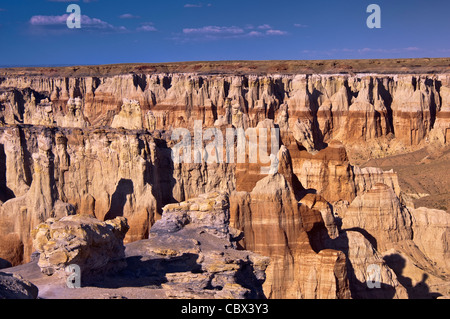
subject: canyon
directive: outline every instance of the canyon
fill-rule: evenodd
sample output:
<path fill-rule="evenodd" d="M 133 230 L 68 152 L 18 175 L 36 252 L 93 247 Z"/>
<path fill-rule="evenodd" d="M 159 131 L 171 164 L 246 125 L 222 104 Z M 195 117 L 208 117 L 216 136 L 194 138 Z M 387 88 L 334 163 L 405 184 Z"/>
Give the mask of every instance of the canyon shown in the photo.
<path fill-rule="evenodd" d="M 398 60 L 223 62 L 0 69 L 0 269 L 8 273 L 34 262 L 32 257 L 37 249 L 32 240 L 37 227 L 49 220 L 58 220 L 79 215 L 110 223 L 119 218 L 125 218 L 129 229 L 123 236 L 125 252 L 152 246 L 171 247 L 171 240 L 157 233 L 162 224 L 186 240 L 190 233 L 182 227 L 194 218 L 208 229 L 213 227 L 216 237 L 223 225 L 234 234 L 233 249 L 227 252 L 241 266 L 249 261 L 240 253 L 247 251 L 258 266 L 258 285 L 239 289 L 227 274 L 228 286 L 219 294 L 208 290 L 208 296 L 270 298 L 274 299 L 429 298 L 450 297 L 450 270 L 448 261 L 450 236 L 448 157 L 450 145 L 450 59 Z M 265 128 L 278 128 L 280 145 L 276 153 L 277 172 L 262 173 L 261 168 L 268 166 L 259 155 L 258 162 L 245 161 L 213 162 L 204 160 L 211 153 L 225 151 L 206 147 L 211 140 L 203 140 L 203 162 L 174 163 L 172 149 L 180 141 L 172 139 L 172 132 L 179 127 L 194 131 L 194 121 L 201 121 L 203 127 L 225 131 L 230 128 L 257 129 L 259 140 Z M 213 270 L 177 272 L 172 284 L 163 284 L 166 297 L 205 297 L 205 291 L 176 295 L 189 280 L 211 278 Z M 371 264 L 377 268 L 380 288 L 370 289 L 366 283 L 373 278 L 368 268 Z M 224 194 L 220 206 L 226 215 L 217 215 L 217 206 L 206 199 Z M 223 255 L 213 263 L 224 272 L 227 264 Z M 217 239 L 209 246 L 218 248 Z M 429 173 L 419 171 L 425 166 Z"/>

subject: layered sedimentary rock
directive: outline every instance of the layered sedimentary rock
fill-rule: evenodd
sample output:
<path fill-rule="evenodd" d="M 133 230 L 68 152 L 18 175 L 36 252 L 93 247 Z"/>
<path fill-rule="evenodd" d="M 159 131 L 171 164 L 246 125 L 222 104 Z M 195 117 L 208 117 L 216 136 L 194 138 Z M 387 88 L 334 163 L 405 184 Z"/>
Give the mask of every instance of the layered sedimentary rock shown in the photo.
<path fill-rule="evenodd" d="M 162 218 L 155 223 L 151 230 L 151 235 L 149 239 L 134 243 L 127 246 L 127 255 L 131 256 L 140 252 L 148 259 L 159 257 L 164 259 L 159 262 L 155 259 L 154 269 L 156 275 L 158 268 L 165 264 L 169 266 L 172 259 L 174 264 L 177 259 L 184 264 L 184 273 L 181 268 L 177 271 L 170 270 L 166 276 L 167 282 L 162 285 L 169 297 L 180 298 L 265 298 L 261 285 L 266 279 L 265 271 L 270 261 L 269 258 L 247 251 L 236 250 L 236 241 L 240 236 L 240 232 L 230 226 L 230 219 L 229 202 L 227 194 L 214 192 L 205 194 L 177 204 L 171 204 L 164 207 Z M 193 273 L 187 274 L 189 270 Z"/>
<path fill-rule="evenodd" d="M 175 224 L 173 230 L 181 231 L 194 220 L 204 220 L 204 228 L 223 221 L 207 198 L 192 202 L 188 199 L 210 192 L 225 192 L 229 195 L 231 225 L 242 232 L 237 245 L 271 258 L 263 288 L 265 296 L 273 298 L 312 298 L 405 297 L 401 281 L 396 280 L 390 264 L 381 260 L 383 254 L 398 252 L 428 274 L 445 282 L 448 226 L 445 214 L 428 211 L 414 211 L 405 205 L 396 173 L 371 167 L 361 169 L 354 161 L 417 149 L 429 143 L 439 147 L 449 143 L 448 115 L 450 84 L 447 74 L 225 74 L 142 72 L 130 74 L 78 74 L 49 76 L 7 71 L 0 80 L 0 257 L 15 265 L 29 261 L 32 250 L 30 230 L 49 218 L 61 218 L 75 213 L 105 221 L 126 217 L 130 228 L 124 239 L 125 243 L 148 239 L 153 228 Z M 203 129 L 256 129 L 257 142 L 262 136 L 260 129 L 279 129 L 279 151 L 270 145 L 265 149 L 271 164 L 263 163 L 260 153 L 255 163 L 249 161 L 250 146 L 245 149 L 244 163 L 235 161 L 239 154 L 230 162 L 207 162 L 205 151 L 201 161 L 174 163 L 172 150 L 177 142 L 171 134 L 178 128 L 187 128 L 191 135 L 192 155 L 196 156 L 195 124 L 201 123 Z M 368 261 L 382 268 L 383 292 L 368 291 L 364 285 Z M 432 231 L 438 234 L 438 244 L 434 246 L 428 236 Z M 209 281 L 196 273 L 190 280 L 204 283 Z M 200 143 L 204 150 L 208 142 L 205 133 Z M 173 283 L 188 279 L 173 274 Z M 242 296 L 243 291 L 239 288 L 229 296 Z M 276 172 L 265 169 L 277 164 Z M 162 213 L 167 215 L 163 222 L 158 223 Z M 220 146 L 208 150 L 218 154 Z"/>
<path fill-rule="evenodd" d="M 450 233 L 450 214 L 444 211 L 421 207 L 410 211 L 412 219 L 412 229 L 414 236 L 414 241 L 419 248 L 423 252 L 440 267 L 446 270 L 447 273 L 450 273 L 450 257 L 449 253 Z"/>
<path fill-rule="evenodd" d="M 265 271 L 270 262 L 269 258 L 255 253 L 236 249 L 236 242 L 240 237 L 240 232 L 229 225 L 229 201 L 226 193 L 213 192 L 175 204 L 165 205 L 161 219 L 157 221 L 151 231 L 149 238 L 123 245 L 123 239 L 128 228 L 126 218 L 120 217 L 103 222 L 91 216 L 78 215 L 65 217 L 59 220 L 49 219 L 34 230 L 34 243 L 38 251 L 39 260 L 4 270 L 8 273 L 21 274 L 40 287 L 40 298 L 137 298 L 230 299 L 265 298 L 262 285 L 266 278 Z M 70 273 L 65 273 L 67 267 L 80 266 L 78 274 L 80 280 L 78 289 L 66 288 Z M 0 297 L 3 292 L 2 281 L 2 273 L 0 277 Z"/>
<path fill-rule="evenodd" d="M 59 218 L 69 215 L 74 214 L 75 210 L 73 206 L 60 200 L 56 189 L 54 165 L 54 155 L 51 151 L 52 145 L 52 141 L 47 135 L 34 136 L 37 150 L 32 156 L 33 164 L 33 176 L 31 184 L 28 188 L 23 179 L 19 179 L 19 183 L 22 187 L 18 191 L 26 190 L 23 195 L 11 199 L 5 202 L 0 208 L 0 219 L 2 243 L 1 250 L 5 251 L 7 257 L 11 262 L 16 264 L 22 260 L 28 261 L 32 253 L 31 246 L 31 229 L 48 218 L 53 217 Z M 18 152 L 23 154 L 19 145 Z M 21 251 L 16 251 L 19 246 Z M 24 159 L 22 163 L 28 161 Z M 27 166 L 27 171 L 31 168 Z"/>
<path fill-rule="evenodd" d="M 18 138 L 5 140 L 6 149 L 10 148 L 16 151 L 12 158 L 22 157 L 21 165 L 17 166 L 19 174 L 10 185 L 12 193 L 20 195 L 5 202 L 0 209 L 2 228 L 2 236 L 9 236 L 9 241 L 14 240 L 24 246 L 23 260 L 28 261 L 31 254 L 31 243 L 30 230 L 51 217 L 59 218 L 76 213 L 95 216 L 101 220 L 124 216 L 128 218 L 131 228 L 125 241 L 130 241 L 146 238 L 150 225 L 150 221 L 154 221 L 156 209 L 156 202 L 149 179 L 158 177 L 151 175 L 151 151 L 153 140 L 112 131 L 112 135 L 104 131 L 90 132 L 66 130 L 54 130 L 38 128 L 14 131 Z M 1 137 L 7 139 L 11 131 L 5 130 Z M 159 194 L 165 192 L 165 187 L 161 186 Z M 7 171 L 11 169 L 7 165 Z M 161 185 L 165 184 L 161 179 Z"/>
<path fill-rule="evenodd" d="M 205 126 L 212 126 L 217 119 L 222 123 L 255 127 L 259 121 L 269 118 L 276 120 L 280 127 L 287 126 L 308 144 L 318 146 L 333 139 L 338 139 L 347 144 L 355 140 L 364 141 L 393 136 L 405 147 L 419 144 L 435 131 L 442 137 L 447 137 L 448 120 L 447 99 L 448 81 L 447 76 L 417 75 L 263 75 L 255 76 L 201 75 L 193 73 L 167 74 L 134 74 L 105 77 L 80 77 L 70 78 L 29 76 L 14 76 L 2 78 L 0 88 L 3 93 L 0 97 L 2 122 L 10 124 L 17 123 L 84 127 L 88 125 L 121 125 L 127 128 L 159 129 L 192 125 L 194 120 L 201 120 Z M 64 121 L 65 116 L 73 121 Z"/>
<path fill-rule="evenodd" d="M 384 171 L 378 168 L 369 167 L 363 168 L 353 165 L 351 165 L 344 145 L 336 141 L 331 141 L 327 147 L 314 154 L 298 149 L 294 146 L 290 145 L 289 150 L 291 154 L 293 171 L 296 176 L 304 188 L 309 189 L 313 189 L 331 202 L 342 200 L 350 202 L 359 194 L 371 189 L 377 183 L 383 183 L 388 185 L 394 189 L 398 196 L 400 192 L 397 176 L 393 171 Z"/>
<path fill-rule="evenodd" d="M 450 130 L 448 122 L 450 117 L 450 77 L 447 75 L 440 75 L 438 78 L 442 85 L 439 90 L 439 94 L 441 105 L 439 112 L 436 115 L 436 119 L 434 123 L 435 130 L 433 135 L 442 142 L 448 143 L 450 139 Z"/>
<path fill-rule="evenodd" d="M 376 184 L 374 187 L 363 194 L 355 198 L 345 212 L 340 214 L 343 229 L 359 229 L 362 231 L 367 232 L 376 248 L 382 252 L 388 250 L 394 244 L 400 241 L 412 239 L 412 227 L 411 216 L 408 210 L 402 204 L 391 188 L 384 184 Z"/>
<path fill-rule="evenodd" d="M 278 155 L 279 163 L 279 173 L 269 175 L 259 180 L 251 191 L 234 192 L 230 196 L 231 221 L 233 226 L 243 231 L 244 237 L 240 243 L 245 248 L 270 257 L 271 262 L 266 272 L 267 278 L 264 284 L 264 291 L 267 297 L 272 298 L 348 298 L 350 295 L 345 265 L 345 257 L 341 252 L 329 249 L 322 250 L 321 242 L 329 236 L 320 212 L 298 203 L 292 182 L 293 173 L 290 158 L 285 155 L 287 149 L 281 148 Z M 328 219 L 332 235 L 336 236 L 336 225 Z M 286 286 L 286 281 L 291 284 Z"/>
<path fill-rule="evenodd" d="M 336 249 L 343 251 L 346 256 L 348 261 L 346 265 L 350 289 L 352 298 L 361 299 L 407 299 L 408 295 L 406 290 L 398 280 L 397 276 L 393 270 L 387 266 L 382 256 L 362 233 L 355 231 L 346 231 L 341 233 L 338 239 L 331 244 Z M 376 288 L 370 284 L 378 284 Z"/>
<path fill-rule="evenodd" d="M 328 234 L 331 239 L 335 239 L 339 235 L 339 231 L 334 212 L 333 206 L 328 202 L 320 195 L 309 193 L 302 197 L 299 203 L 308 207 L 308 208 L 316 210 L 320 212 L 322 219 L 327 230 Z"/>
<path fill-rule="evenodd" d="M 230 205 L 232 226 L 242 230 L 245 236 L 241 244 L 243 248 L 271 257 L 271 263 L 267 271 L 267 279 L 264 285 L 266 297 L 281 297 L 283 293 L 282 287 L 284 280 L 292 274 L 292 269 L 288 268 L 293 264 L 285 261 L 291 259 L 289 245 L 294 245 L 301 231 L 301 219 L 294 196 L 282 175 L 278 174 L 272 177 L 266 177 L 258 182 L 253 193 L 242 192 L 230 194 Z"/>
<path fill-rule="evenodd" d="M 428 84 L 435 81 L 431 79 L 418 79 L 412 76 L 403 78 L 398 82 L 395 94 L 393 95 L 391 108 L 393 112 L 393 126 L 395 133 L 408 143 L 413 145 L 418 143 L 426 137 L 427 133 L 434 125 L 436 114 L 440 107 L 439 94 L 436 89 L 430 88 Z"/>
<path fill-rule="evenodd" d="M 190 199 L 180 203 L 166 205 L 163 209 L 163 218 L 155 223 L 151 230 L 152 233 L 165 232 L 170 233 L 178 231 L 187 225 L 193 225 L 201 231 L 211 233 L 216 236 L 231 241 L 235 237 L 237 232 L 229 226 L 229 204 L 227 194 L 211 193 L 202 194 L 197 198 Z"/>
<path fill-rule="evenodd" d="M 351 231 L 357 233 L 367 241 L 375 252 L 378 261 L 382 255 L 383 259 L 396 275 L 388 275 L 393 278 L 397 277 L 398 281 L 387 282 L 388 287 L 387 294 L 411 298 L 429 298 L 448 294 L 448 281 L 450 277 L 447 264 L 448 244 L 448 212 L 424 208 L 416 209 L 406 207 L 396 195 L 392 188 L 384 184 L 376 184 L 372 189 L 359 196 L 347 207 L 341 210 L 339 215 L 342 220 L 342 228 L 347 234 Z M 399 295 L 391 289 L 397 286 L 407 289 Z M 343 236 L 330 246 L 340 249 Z M 359 245 L 354 243 L 348 245 L 350 251 Z M 430 290 L 428 285 L 434 289 L 434 294 Z M 357 295 L 365 295 L 362 291 Z"/>

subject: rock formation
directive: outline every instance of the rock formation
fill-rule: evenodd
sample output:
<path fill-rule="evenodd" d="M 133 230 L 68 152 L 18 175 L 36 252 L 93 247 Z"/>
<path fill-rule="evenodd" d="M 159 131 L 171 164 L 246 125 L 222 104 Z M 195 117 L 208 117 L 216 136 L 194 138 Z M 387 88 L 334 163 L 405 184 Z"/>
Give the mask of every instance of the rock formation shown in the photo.
<path fill-rule="evenodd" d="M 90 277 L 121 270 L 126 267 L 123 242 L 125 235 L 129 228 L 125 218 L 120 217 L 102 222 L 91 216 L 73 215 L 56 220 L 51 218 L 44 223 L 40 224 L 32 231 L 33 239 L 33 245 L 39 254 L 39 258 L 38 265 L 43 273 L 50 275 L 57 273 L 64 275 L 67 267 L 73 264 L 77 265 L 80 269 L 84 281 L 89 280 Z"/>
<path fill-rule="evenodd" d="M 18 275 L 4 273 L 0 272 L 0 299 L 36 299 L 38 296 L 38 288 L 30 282 L 24 279 Z"/>
<path fill-rule="evenodd" d="M 31 184 L 28 188 L 22 179 L 21 181 L 22 189 L 26 190 L 25 194 L 11 199 L 7 201 L 0 207 L 1 225 L 2 229 L 0 237 L 5 238 L 0 245 L 2 250 L 7 250 L 13 254 L 9 256 L 11 263 L 16 263 L 22 260 L 29 261 L 32 252 L 31 247 L 31 230 L 40 223 L 51 217 L 56 217 L 58 218 L 75 213 L 74 208 L 69 204 L 59 200 L 55 182 L 54 159 L 54 155 L 51 151 L 52 145 L 52 141 L 47 135 L 37 135 L 35 140 L 37 151 L 32 155 L 33 165 L 33 176 Z M 17 247 L 21 247 L 23 251 L 17 251 Z M 16 244 L 10 246 L 11 241 Z M 23 151 L 19 147 L 19 152 Z"/>
<path fill-rule="evenodd" d="M 447 274 L 450 270 L 449 246 L 450 240 L 450 214 L 444 211 L 421 207 L 416 209 L 411 210 L 413 238 L 419 249 L 423 252 L 440 267 L 446 270 Z"/>
<path fill-rule="evenodd" d="M 407 208 L 403 206 L 391 188 L 384 184 L 376 184 L 373 188 L 361 195 L 356 197 L 345 211 L 340 214 L 343 229 L 354 229 L 368 232 L 366 236 L 378 250 L 382 252 L 390 249 L 392 245 L 400 241 L 408 240 L 412 240 L 412 227 L 411 216 Z"/>
<path fill-rule="evenodd" d="M 399 281 L 395 273 L 385 262 L 382 255 L 378 252 L 364 235 L 357 231 L 344 231 L 332 245 L 336 249 L 342 250 L 349 260 L 346 265 L 350 289 L 352 298 L 361 299 L 404 299 L 408 298 L 407 291 Z M 376 282 L 380 285 L 376 288 L 368 285 L 367 282 Z M 376 271 L 376 277 L 372 277 L 372 272 L 371 267 L 375 267 Z"/>
<path fill-rule="evenodd" d="M 219 287 L 224 291 L 223 297 L 265 296 L 271 298 L 401 298 L 421 296 L 414 288 L 426 274 L 428 283 L 442 295 L 448 295 L 448 212 L 412 207 L 402 191 L 397 172 L 359 165 L 368 159 L 415 151 L 426 146 L 448 148 L 449 128 L 450 82 L 446 66 L 431 60 L 437 75 L 423 68 L 409 67 L 422 71 L 409 73 L 387 60 L 390 72 L 357 73 L 358 61 L 351 73 L 339 73 L 341 62 L 309 63 L 314 69 L 306 69 L 293 62 L 285 67 L 255 61 L 256 69 L 224 64 L 216 73 L 195 71 L 205 69 L 205 65 L 130 66 L 125 72 L 120 66 L 102 67 L 59 68 L 55 72 L 43 69 L 3 70 L 0 79 L 0 258 L 14 266 L 29 262 L 33 253 L 31 230 L 49 219 L 95 218 L 100 223 L 109 223 L 116 218 L 126 218 L 129 228 L 123 240 L 139 257 L 190 263 L 193 268 L 163 277 L 172 297 L 189 296 L 187 289 L 177 296 L 180 283 L 195 282 L 197 291 Z M 206 158 L 227 149 L 204 133 L 199 143 L 195 138 L 195 129 L 199 122 L 203 130 L 212 129 L 225 133 L 226 129 L 255 130 L 256 141 L 261 141 L 264 129 L 278 129 L 279 147 L 270 146 L 251 163 L 248 152 L 254 144 L 247 135 L 245 154 L 237 154 L 238 141 L 233 140 L 233 160 L 212 162 Z M 252 262 L 230 248 L 220 257 L 204 252 L 208 247 L 193 243 L 161 254 L 150 248 L 148 255 L 132 249 L 163 246 L 162 236 L 170 241 L 177 236 L 198 238 L 201 234 L 219 245 L 242 248 L 270 258 L 270 264 L 256 257 Z M 181 127 L 189 132 L 191 144 L 203 147 L 204 151 L 191 150 L 193 157 L 201 155 L 202 161 L 175 163 L 172 158 L 177 140 L 173 140 L 172 133 Z M 367 267 L 372 264 L 381 268 L 382 290 L 367 290 Z M 230 274 L 254 274 L 252 288 L 231 281 Z M 205 255 L 201 275 L 190 254 Z M 403 272 L 394 266 L 400 257 L 406 262 Z M 364 71 L 375 69 L 378 61 L 369 61 Z M 205 296 L 216 297 L 216 292 L 208 291 Z M 236 160 L 240 155 L 246 159 L 243 163 Z M 217 62 L 208 66 L 216 71 Z M 190 226 L 203 231 L 198 235 Z M 252 72 L 261 67 L 267 72 Z"/>
<path fill-rule="evenodd" d="M 78 215 L 65 217 L 59 220 L 50 219 L 45 223 L 40 225 L 33 231 L 34 243 L 39 254 L 39 260 L 30 263 L 4 270 L 13 273 L 19 273 L 29 278 L 39 286 L 42 298 L 53 298 L 52 291 L 58 291 L 57 298 L 100 298 L 111 293 L 115 293 L 116 298 L 132 298 L 137 293 L 141 298 L 226 299 L 265 298 L 262 285 L 266 278 L 265 271 L 271 259 L 252 252 L 236 249 L 236 241 L 240 239 L 241 233 L 229 225 L 229 203 L 227 194 L 214 192 L 201 195 L 197 198 L 192 198 L 185 202 L 165 206 L 162 218 L 155 223 L 148 239 L 136 241 L 124 246 L 122 241 L 128 228 L 125 218 L 121 217 L 104 222 L 98 221 L 95 217 Z M 63 283 L 66 279 L 65 268 L 71 265 L 80 266 L 81 285 L 79 289 L 66 288 Z M 50 276 L 54 272 L 60 275 Z"/>
<path fill-rule="evenodd" d="M 417 146 L 433 134 L 443 140 L 447 135 L 447 102 L 448 80 L 445 75 L 346 75 L 265 75 L 255 76 L 201 75 L 193 73 L 172 73 L 168 74 L 134 74 L 105 77 L 93 77 L 89 76 L 68 78 L 52 77 L 6 77 L 0 84 L 1 92 L 0 101 L 2 105 L 0 116 L 6 124 L 52 125 L 78 127 L 106 125 L 131 129 L 158 129 L 171 127 L 187 127 L 199 118 L 205 126 L 212 126 L 216 120 L 237 126 L 242 121 L 243 127 L 254 126 L 264 118 L 280 119 L 280 126 L 287 125 L 301 144 L 306 143 L 308 148 L 336 139 L 358 148 L 353 142 L 357 140 L 362 142 L 393 137 L 401 142 L 396 148 Z"/>
<path fill-rule="evenodd" d="M 240 244 L 245 248 L 270 257 L 271 262 L 266 272 L 268 278 L 264 284 L 264 291 L 267 297 L 272 298 L 348 298 L 350 294 L 345 266 L 346 262 L 345 255 L 338 251 L 329 249 L 322 249 L 321 242 L 329 236 L 320 211 L 312 210 L 304 204 L 299 204 L 293 187 L 294 183 L 291 163 L 289 158 L 285 155 L 287 148 L 279 150 L 279 173 L 271 174 L 259 180 L 250 192 L 235 192 L 230 195 L 231 207 L 231 221 L 233 226 L 243 231 L 244 236 Z M 337 236 L 337 231 L 333 217 L 324 212 L 332 236 Z M 288 280 L 290 285 L 286 286 Z"/>
<path fill-rule="evenodd" d="M 271 259 L 248 251 L 235 250 L 235 242 L 240 238 L 240 232 L 229 225 L 230 217 L 228 195 L 216 193 L 208 193 L 178 204 L 171 204 L 164 207 L 162 219 L 158 220 L 152 228 L 149 239 L 127 245 L 127 256 L 133 256 L 139 252 L 145 254 L 141 258 L 151 259 L 157 257 L 162 258 L 162 261 L 155 261 L 153 268 L 156 275 L 160 264 L 180 263 L 184 263 L 185 271 L 190 270 L 191 274 L 174 270 L 166 274 L 166 281 L 163 285 L 169 297 L 178 298 L 261 298 L 265 297 L 261 286 L 266 279 L 265 271 Z"/>
<path fill-rule="evenodd" d="M 385 283 L 389 289 L 385 293 L 404 298 L 429 298 L 433 295 L 426 289 L 415 289 L 414 284 L 425 285 L 423 278 L 427 277 L 427 284 L 435 290 L 434 296 L 449 294 L 446 288 L 450 275 L 446 259 L 448 251 L 448 222 L 449 216 L 447 212 L 423 208 L 417 209 L 408 209 L 395 194 L 393 189 L 384 184 L 376 184 L 372 189 L 357 197 L 348 207 L 343 209 L 339 215 L 342 220 L 342 229 L 352 233 L 357 233 L 359 237 L 364 238 L 365 246 L 372 246 L 371 250 L 375 251 L 379 263 L 384 266 L 388 265 L 389 275 L 391 282 Z M 357 242 L 352 244 L 349 239 L 348 247 L 349 253 L 358 246 Z M 336 241 L 339 250 L 343 236 Z M 392 287 L 401 286 L 394 291 Z M 381 255 L 385 263 L 381 262 Z"/>

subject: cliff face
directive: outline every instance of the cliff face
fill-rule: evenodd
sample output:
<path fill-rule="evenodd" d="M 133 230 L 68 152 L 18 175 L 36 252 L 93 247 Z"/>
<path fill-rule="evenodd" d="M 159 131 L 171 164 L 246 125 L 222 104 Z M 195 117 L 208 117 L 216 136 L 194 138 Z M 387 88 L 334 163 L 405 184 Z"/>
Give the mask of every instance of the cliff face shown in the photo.
<path fill-rule="evenodd" d="M 106 126 L 129 129 L 167 129 L 183 127 L 192 128 L 194 121 L 201 120 L 204 127 L 227 124 L 246 128 L 253 127 L 266 118 L 273 119 L 283 133 L 286 140 L 298 140 L 307 150 L 320 149 L 333 140 L 339 140 L 344 144 L 353 159 L 364 159 L 383 156 L 406 150 L 414 150 L 431 141 L 447 144 L 450 132 L 448 128 L 450 79 L 449 74 L 427 75 L 382 75 L 372 74 L 350 75 L 332 75 L 324 74 L 304 75 L 271 74 L 265 75 L 202 75 L 194 73 L 166 73 L 154 74 L 137 73 L 111 76 L 85 76 L 73 77 L 12 75 L 0 78 L 0 122 L 7 124 L 25 124 L 80 128 Z"/>
<path fill-rule="evenodd" d="M 120 216 L 126 217 L 130 228 L 124 240 L 128 243 L 148 238 L 152 225 L 161 218 L 163 206 L 214 191 L 227 192 L 230 198 L 230 224 L 243 232 L 239 246 L 271 258 L 263 288 L 266 298 L 311 298 L 408 297 L 400 279 L 403 274 L 396 272 L 382 256 L 394 251 L 434 277 L 436 283 L 446 282 L 449 271 L 445 258 L 448 254 L 446 211 L 431 212 L 405 207 L 396 173 L 375 168 L 359 168 L 353 161 L 417 149 L 431 143 L 446 146 L 450 137 L 450 76 L 446 74 L 430 75 L 319 75 L 292 75 L 288 74 L 242 75 L 179 73 L 138 73 L 111 75 L 57 76 L 5 74 L 0 80 L 0 256 L 15 265 L 29 261 L 32 250 L 30 231 L 49 218 L 58 218 L 76 213 L 107 220 Z M 171 133 L 178 128 L 194 129 L 195 121 L 201 121 L 203 128 L 279 128 L 281 148 L 276 152 L 278 169 L 274 174 L 261 173 L 262 157 L 255 163 L 208 163 L 173 163 L 171 150 L 177 141 L 172 140 Z M 366 290 L 367 267 L 371 264 L 380 265 L 383 288 L 377 292 Z M 427 234 L 431 230 L 439 232 L 438 245 L 434 248 Z"/>

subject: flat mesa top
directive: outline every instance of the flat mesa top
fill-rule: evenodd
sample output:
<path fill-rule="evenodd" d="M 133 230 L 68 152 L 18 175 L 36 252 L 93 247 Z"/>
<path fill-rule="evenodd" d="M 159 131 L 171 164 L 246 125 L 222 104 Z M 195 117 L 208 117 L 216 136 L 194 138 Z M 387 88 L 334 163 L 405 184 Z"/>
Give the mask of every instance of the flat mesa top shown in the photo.
<path fill-rule="evenodd" d="M 281 60 L 259 61 L 203 61 L 160 63 L 140 63 L 97 65 L 54 67 L 10 67 L 0 68 L 0 76 L 36 76 L 59 77 L 98 76 L 110 76 L 126 74 L 179 73 L 216 74 L 229 74 L 233 75 L 248 74 L 262 75 L 267 74 L 347 74 L 366 73 L 389 74 L 437 74 L 450 73 L 450 58 L 421 58 L 419 59 L 371 59 L 349 60 Z"/>

